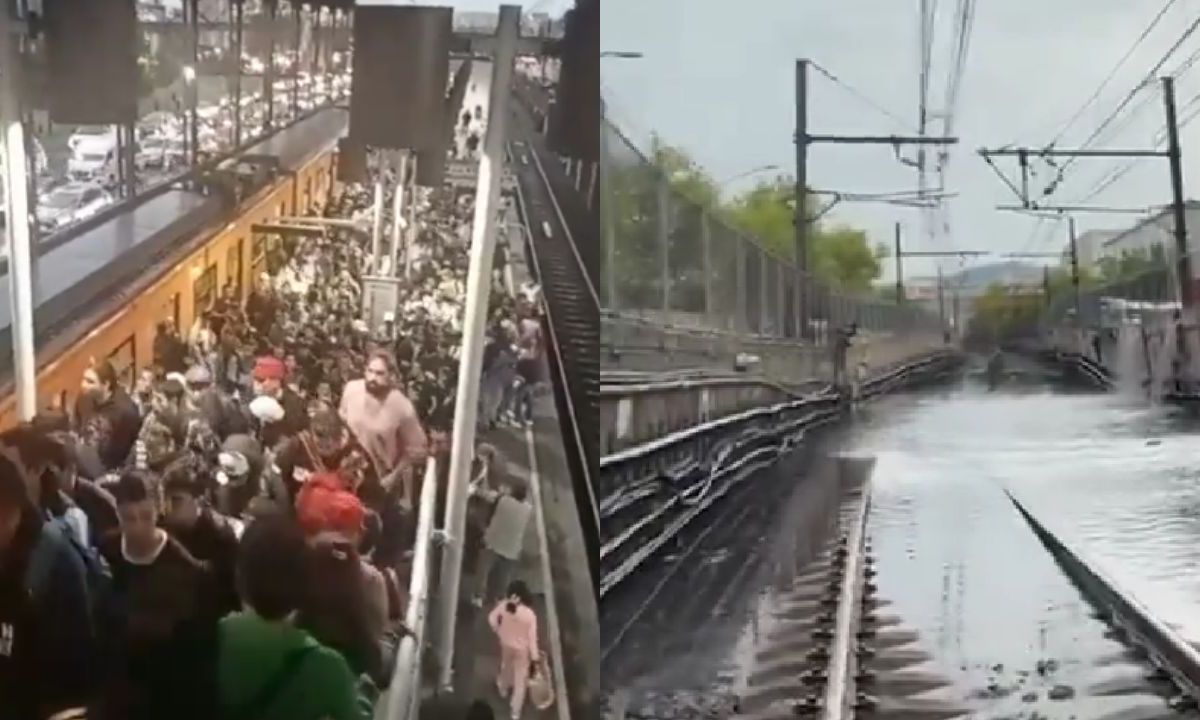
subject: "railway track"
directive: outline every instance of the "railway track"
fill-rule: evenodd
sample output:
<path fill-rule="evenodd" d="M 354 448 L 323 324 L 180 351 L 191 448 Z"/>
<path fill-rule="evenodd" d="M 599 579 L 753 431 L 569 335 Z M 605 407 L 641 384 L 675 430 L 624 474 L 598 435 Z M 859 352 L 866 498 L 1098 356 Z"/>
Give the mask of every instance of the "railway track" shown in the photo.
<path fill-rule="evenodd" d="M 508 152 L 517 182 L 518 211 L 529 236 L 527 263 L 545 298 L 547 351 L 556 406 L 562 426 L 563 442 L 575 487 L 575 495 L 591 561 L 593 578 L 598 586 L 599 523 L 594 487 L 599 455 L 596 429 L 599 415 L 600 377 L 599 358 L 599 303 L 592 275 L 579 248 L 579 233 L 595 232 L 581 216 L 579 204 L 565 192 L 561 168 L 534 131 L 529 117 L 518 109 L 515 138 L 509 145 Z"/>
<path fill-rule="evenodd" d="M 842 487 L 843 496 L 835 528 L 777 607 L 775 624 L 755 654 L 755 666 L 740 697 L 735 717 L 747 720 L 776 720 L 798 717 L 844 720 L 867 718 L 918 720 L 985 717 L 1020 718 L 1072 717 L 1077 718 L 1196 718 L 1200 687 L 1200 651 L 1157 618 L 1128 591 L 1056 535 L 1012 495 L 1008 498 L 1045 548 L 1094 609 L 1094 617 L 1106 626 L 1105 638 L 1123 644 L 1126 650 L 1116 659 L 1097 657 L 1086 660 L 1099 666 L 1121 663 L 1136 666 L 1137 672 L 1080 690 L 1059 683 L 1042 696 L 1032 686 L 1020 689 L 1031 708 L 1027 713 L 991 715 L 972 704 L 985 704 L 989 697 L 948 698 L 953 681 L 924 669 L 931 656 L 923 653 L 917 634 L 905 628 L 901 619 L 887 614 L 888 603 L 875 584 L 876 560 L 869 537 L 870 481 L 855 476 Z M 1090 704 L 1095 696 L 1122 696 L 1157 696 L 1159 701 L 1115 712 Z M 1045 715 L 1032 707 L 1042 699 L 1053 703 L 1060 714 Z M 1037 674 L 1052 675 L 1057 668 L 1055 660 L 1039 661 Z M 996 684 L 990 690 L 997 697 L 1008 691 Z M 850 474 L 863 477 L 861 468 Z"/>

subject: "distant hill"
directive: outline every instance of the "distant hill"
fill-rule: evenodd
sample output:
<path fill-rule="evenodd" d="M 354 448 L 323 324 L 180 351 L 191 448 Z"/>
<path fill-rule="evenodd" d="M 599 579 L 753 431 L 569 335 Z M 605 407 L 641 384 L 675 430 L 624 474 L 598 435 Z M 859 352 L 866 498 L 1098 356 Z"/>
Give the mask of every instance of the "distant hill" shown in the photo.
<path fill-rule="evenodd" d="M 957 285 L 961 287 L 982 289 L 995 283 L 1007 285 L 1041 283 L 1044 273 L 1043 266 L 1015 260 L 987 264 L 969 268 L 946 276 L 947 285 Z"/>

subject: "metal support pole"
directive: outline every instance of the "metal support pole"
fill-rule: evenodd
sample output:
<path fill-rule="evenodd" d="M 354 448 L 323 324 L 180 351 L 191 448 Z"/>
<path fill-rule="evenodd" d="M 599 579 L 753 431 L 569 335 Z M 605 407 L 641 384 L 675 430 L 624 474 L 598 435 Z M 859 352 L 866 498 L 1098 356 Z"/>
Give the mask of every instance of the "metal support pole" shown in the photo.
<path fill-rule="evenodd" d="M 746 240 L 739 235 L 735 237 L 736 257 L 736 311 L 735 332 L 740 336 L 744 334 L 749 326 L 747 299 L 747 292 L 745 280 L 746 270 Z"/>
<path fill-rule="evenodd" d="M 384 190 L 384 179 L 381 167 L 375 177 L 374 190 L 371 265 L 370 274 L 374 275 L 380 273 L 381 246 L 383 218 Z"/>
<path fill-rule="evenodd" d="M 404 277 L 408 279 L 411 275 L 414 254 L 413 249 L 417 235 L 416 211 L 417 201 L 417 189 L 418 157 L 414 152 L 411 159 L 412 166 L 410 186 L 408 190 L 408 199 L 407 206 L 408 216 L 407 220 L 408 226 L 404 233 Z"/>
<path fill-rule="evenodd" d="M 292 68 L 291 105 L 293 122 L 299 113 L 299 99 L 298 95 L 299 85 L 300 56 L 302 33 L 302 7 L 299 0 L 292 0 L 292 7 L 295 19 L 295 27 L 294 60 Z"/>
<path fill-rule="evenodd" d="M 193 167 L 197 166 L 199 155 L 199 136 L 198 97 L 199 67 L 199 13 L 198 8 L 199 0 L 190 0 L 191 44 L 193 73 L 185 84 L 187 95 L 189 117 L 190 151 L 189 165 Z"/>
<path fill-rule="evenodd" d="M 944 284 L 944 275 L 941 267 L 939 265 L 937 275 L 937 291 L 940 328 L 944 333 L 946 326 L 946 314 Z"/>
<path fill-rule="evenodd" d="M 604 126 L 606 121 L 602 120 L 600 136 L 600 167 L 599 176 L 601 200 L 600 207 L 602 217 L 604 252 L 604 283 L 606 291 L 605 298 L 607 308 L 617 312 L 621 306 L 617 290 L 616 239 L 616 220 L 609 162 L 609 134 Z M 604 111 L 604 104 L 601 100 L 602 115 Z M 706 271 L 706 281 L 709 276 Z"/>
<path fill-rule="evenodd" d="M 660 276 L 660 286 L 661 294 L 660 303 L 661 319 L 665 321 L 669 320 L 671 307 L 670 302 L 671 285 L 670 264 L 670 189 L 669 182 L 666 177 L 659 177 L 656 187 L 657 194 L 656 235 Z"/>
<path fill-rule="evenodd" d="M 759 271 L 758 275 L 759 295 L 759 312 L 758 331 L 760 335 L 767 335 L 767 325 L 766 321 L 769 319 L 768 309 L 769 305 L 769 295 L 767 287 L 770 262 L 770 257 L 761 251 L 756 255 L 759 259 Z"/>
<path fill-rule="evenodd" d="M 241 146 L 242 136 L 242 107 L 241 103 L 242 95 L 242 63 L 243 41 L 243 0 L 230 0 L 233 4 L 233 28 L 234 82 L 232 102 L 233 122 L 233 145 L 236 149 Z"/>
<path fill-rule="evenodd" d="M 18 74 L 22 65 L 19 50 L 17 32 L 7 8 L 0 10 L 0 60 L 6 69 L 0 76 L 0 123 L 2 127 L 5 158 L 6 213 L 9 250 L 9 287 L 14 365 L 14 376 L 18 418 L 23 421 L 31 420 L 37 411 L 35 347 L 33 308 L 33 267 L 25 132 L 20 107 L 20 80 Z"/>
<path fill-rule="evenodd" d="M 436 638 L 440 644 L 438 655 L 441 685 L 449 688 L 452 683 L 457 614 L 460 599 L 468 492 L 473 461 L 484 334 L 489 303 L 495 241 L 496 208 L 498 204 L 509 113 L 509 104 L 521 13 L 519 6 L 501 5 L 489 97 L 488 121 L 479 168 L 462 335 L 463 339 L 455 400 L 449 476 L 446 497 L 445 533 L 448 539 L 442 554 L 439 622 L 443 625 Z"/>
<path fill-rule="evenodd" d="M 116 144 L 115 149 L 115 192 L 118 197 L 124 197 L 126 189 L 125 178 L 126 167 L 125 136 L 125 124 L 118 124 L 112 127 L 115 137 Z M 108 179 L 102 174 L 100 178 L 107 186 Z M 107 172 L 108 164 L 103 167 L 103 172 Z"/>
<path fill-rule="evenodd" d="M 711 325 L 714 304 L 711 256 L 711 224 L 712 220 L 707 210 L 701 210 L 700 217 L 701 263 L 702 274 L 704 281 L 704 313 L 706 324 Z M 611 307 L 612 300 L 610 296 L 609 301 Z"/>
<path fill-rule="evenodd" d="M 781 338 L 786 337 L 788 332 L 786 321 L 787 310 L 786 289 L 786 283 L 790 274 L 784 263 L 776 262 L 775 267 L 776 274 L 775 281 L 775 296 L 773 300 L 775 309 L 775 336 Z"/>
<path fill-rule="evenodd" d="M 265 103 L 264 116 L 264 130 L 268 132 L 272 130 L 274 122 L 274 110 L 275 42 L 278 0 L 267 0 L 266 4 L 267 16 L 267 57 L 262 78 L 263 88 L 263 98 Z"/>
<path fill-rule="evenodd" d="M 403 214 L 407 181 L 409 154 L 408 150 L 396 150 L 395 155 L 396 174 L 393 192 L 393 210 L 391 240 L 391 274 L 397 277 L 401 276 L 400 267 L 400 249 L 402 241 Z"/>
<path fill-rule="evenodd" d="M 1180 302 L 1186 313 L 1194 304 L 1190 255 L 1188 245 L 1180 143 L 1179 140 L 1173 77 L 1168 76 L 1161 79 L 1165 104 L 1169 162 L 1173 200 L 1173 208 L 1174 232 L 1178 261 L 1177 269 L 1180 288 Z"/>
<path fill-rule="evenodd" d="M 136 157 L 139 145 L 136 123 L 132 122 L 126 124 L 126 136 L 127 140 L 126 147 L 125 165 L 126 197 L 135 197 L 137 190 L 137 176 Z"/>
<path fill-rule="evenodd" d="M 894 227 L 894 245 L 895 259 L 896 281 L 896 300 L 897 304 L 903 303 L 905 299 L 902 264 L 903 260 L 901 230 L 901 226 L 898 221 Z"/>
<path fill-rule="evenodd" d="M 809 141 L 807 127 L 807 79 L 809 62 L 805 59 L 796 60 L 795 77 L 795 107 L 796 183 L 794 216 L 795 232 L 795 261 L 796 287 L 794 297 L 794 314 L 797 340 L 806 337 L 807 321 L 806 275 L 808 268 L 808 216 L 806 208 L 807 184 L 807 153 Z"/>
<path fill-rule="evenodd" d="M 1076 227 L 1074 217 L 1068 217 L 1070 258 L 1072 279 L 1073 299 L 1076 319 L 1081 318 L 1081 296 Z"/>

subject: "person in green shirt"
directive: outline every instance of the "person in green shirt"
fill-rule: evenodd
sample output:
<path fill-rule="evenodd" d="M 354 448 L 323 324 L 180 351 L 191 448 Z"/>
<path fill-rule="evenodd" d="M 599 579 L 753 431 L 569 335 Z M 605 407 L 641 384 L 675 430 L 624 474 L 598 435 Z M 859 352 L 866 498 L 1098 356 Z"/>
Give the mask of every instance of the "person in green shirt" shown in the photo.
<path fill-rule="evenodd" d="M 299 592 L 305 586 L 304 567 L 305 544 L 300 528 L 288 518 L 266 518 L 252 523 L 243 536 L 238 554 L 237 575 L 239 591 L 245 610 L 227 616 L 219 623 L 218 694 L 223 719 L 229 720 L 368 720 L 358 699 L 357 680 L 343 657 L 291 623 L 300 601 Z"/>

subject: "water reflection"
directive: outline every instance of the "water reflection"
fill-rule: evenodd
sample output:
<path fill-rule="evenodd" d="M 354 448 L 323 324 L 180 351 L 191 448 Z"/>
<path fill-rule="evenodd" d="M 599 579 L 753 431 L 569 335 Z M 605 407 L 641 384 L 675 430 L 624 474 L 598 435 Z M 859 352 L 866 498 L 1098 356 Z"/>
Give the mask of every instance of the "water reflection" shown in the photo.
<path fill-rule="evenodd" d="M 1008 488 L 1054 529 L 1062 532 L 1188 639 L 1200 640 L 1200 621 L 1190 618 L 1200 598 L 1200 547 L 1200 490 L 1191 461 L 1198 424 L 1177 411 L 1149 406 L 1139 397 L 1056 394 L 1042 387 L 993 392 L 969 386 L 890 399 L 859 412 L 853 430 L 829 441 L 823 451 L 843 450 L 876 456 L 870 532 L 878 559 L 880 594 L 904 631 L 917 634 L 913 649 L 930 655 L 931 661 L 909 668 L 944 679 L 948 686 L 921 696 L 967 706 L 980 717 L 1042 717 L 1117 718 L 1178 716 L 1164 703 L 1170 689 L 1146 681 L 1147 667 L 1113 639 L 1013 509 L 1003 491 Z M 656 717 L 687 716 L 686 708 L 710 710 L 713 701 L 745 694 L 781 626 L 779 613 L 795 590 L 794 576 L 806 559 L 816 515 L 828 511 L 830 490 L 808 472 L 801 483 L 799 460 L 757 479 L 755 492 L 735 497 L 736 507 L 716 514 L 731 526 L 710 533 L 691 555 L 679 556 L 687 565 L 658 595 L 627 646 L 604 664 L 606 685 L 627 691 L 631 709 Z"/>

